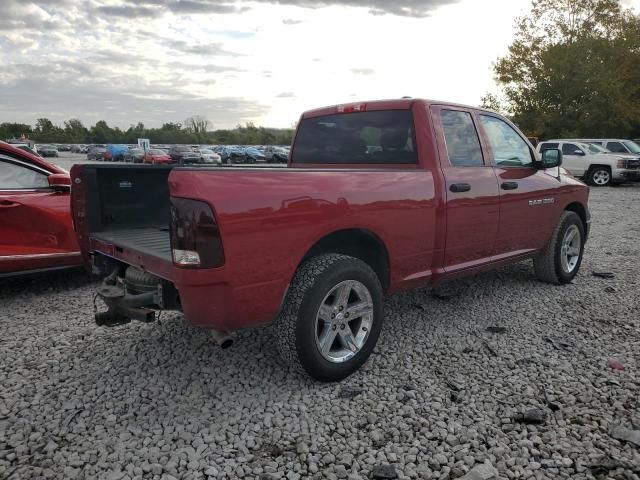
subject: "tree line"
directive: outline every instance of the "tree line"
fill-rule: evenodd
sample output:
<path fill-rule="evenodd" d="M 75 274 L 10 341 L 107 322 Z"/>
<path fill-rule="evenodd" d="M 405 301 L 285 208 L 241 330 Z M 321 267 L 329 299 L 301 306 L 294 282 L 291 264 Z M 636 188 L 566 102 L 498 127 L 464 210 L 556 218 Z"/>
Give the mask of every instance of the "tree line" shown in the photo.
<path fill-rule="evenodd" d="M 141 122 L 125 130 L 109 126 L 104 119 L 89 127 L 85 127 L 79 119 L 71 119 L 64 122 L 64 126 L 55 125 L 52 121 L 46 118 L 37 119 L 35 126 L 19 123 L 0 123 L 0 139 L 19 138 L 23 135 L 38 143 L 87 144 L 136 144 L 138 138 L 148 138 L 152 144 L 205 144 L 228 145 L 290 145 L 295 129 L 281 129 L 258 127 L 250 122 L 232 129 L 209 130 L 209 122 L 202 117 L 195 116 L 187 118 L 184 123 L 164 123 L 160 128 L 146 128 Z"/>
<path fill-rule="evenodd" d="M 558 138 L 587 137 L 640 138 L 640 16 L 629 9 L 623 8 L 618 0 L 533 0 L 530 12 L 517 20 L 515 37 L 507 53 L 494 64 L 495 77 L 500 92 L 487 94 L 482 100 L 482 106 L 509 115 L 527 135 L 542 138 Z"/>

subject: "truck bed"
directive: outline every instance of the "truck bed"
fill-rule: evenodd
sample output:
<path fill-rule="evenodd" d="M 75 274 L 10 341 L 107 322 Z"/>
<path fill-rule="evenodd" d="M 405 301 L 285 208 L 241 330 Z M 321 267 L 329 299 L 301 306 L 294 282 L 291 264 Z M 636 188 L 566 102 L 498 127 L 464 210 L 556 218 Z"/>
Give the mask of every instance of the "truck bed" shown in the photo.
<path fill-rule="evenodd" d="M 92 234 L 92 237 L 112 245 L 132 250 L 136 250 L 157 258 L 171 262 L 172 258 L 170 244 L 170 234 L 167 227 L 147 227 L 143 228 L 98 232 Z"/>

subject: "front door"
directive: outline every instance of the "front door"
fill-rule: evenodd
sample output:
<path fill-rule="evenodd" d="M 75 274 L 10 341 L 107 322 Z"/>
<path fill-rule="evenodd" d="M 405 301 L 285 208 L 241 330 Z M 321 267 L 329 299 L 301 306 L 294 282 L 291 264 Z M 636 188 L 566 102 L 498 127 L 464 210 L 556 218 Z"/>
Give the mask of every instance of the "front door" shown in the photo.
<path fill-rule="evenodd" d="M 0 156 L 0 274 L 5 273 L 56 267 L 78 263 L 80 258 L 79 250 L 71 224 L 69 194 L 49 189 L 47 173 L 24 163 Z"/>
<path fill-rule="evenodd" d="M 581 147 L 573 143 L 565 143 L 562 144 L 563 163 L 562 163 L 564 168 L 570 172 L 573 176 L 582 177 L 586 174 L 588 163 L 586 157 L 589 152 L 585 152 Z"/>
<path fill-rule="evenodd" d="M 472 111 L 461 108 L 432 106 L 432 110 L 437 136 L 440 162 L 446 185 L 446 239 L 444 259 L 445 272 L 452 273 L 474 267 L 490 261 L 496 239 L 499 219 L 499 195 L 497 178 L 491 165 L 485 161 Z"/>
<path fill-rule="evenodd" d="M 550 237 L 555 225 L 554 221 L 557 216 L 556 194 L 559 183 L 553 172 L 537 169 L 535 163 L 535 153 L 528 143 L 511 125 L 500 118 L 483 112 L 478 118 L 497 176 L 500 194 L 500 221 L 493 260 L 497 260 L 526 253 L 543 248 Z"/>

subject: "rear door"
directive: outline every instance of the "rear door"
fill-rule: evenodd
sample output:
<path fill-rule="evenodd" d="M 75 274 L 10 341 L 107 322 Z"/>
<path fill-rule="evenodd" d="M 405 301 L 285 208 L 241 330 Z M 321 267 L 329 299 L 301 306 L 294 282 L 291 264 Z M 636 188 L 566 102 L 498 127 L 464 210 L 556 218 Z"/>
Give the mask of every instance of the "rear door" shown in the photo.
<path fill-rule="evenodd" d="M 34 165 L 0 154 L 0 274 L 4 273 L 55 267 L 80 263 L 80 255 L 71 222 L 69 193 L 53 191 L 48 184 L 48 172 Z"/>
<path fill-rule="evenodd" d="M 500 217 L 499 228 L 495 247 L 494 260 L 525 254 L 533 250 L 542 248 L 548 240 L 555 225 L 556 212 L 555 197 L 559 183 L 552 173 L 535 167 L 535 152 L 523 135 L 511 124 L 500 117 L 483 112 L 478 115 L 482 133 L 490 160 L 493 164 L 498 181 L 500 196 Z"/>
<path fill-rule="evenodd" d="M 588 169 L 588 161 L 586 157 L 589 152 L 586 152 L 575 143 L 564 142 L 562 145 L 563 162 L 562 163 L 564 168 L 568 170 L 571 174 L 577 177 L 583 177 Z"/>
<path fill-rule="evenodd" d="M 446 185 L 446 238 L 444 267 L 447 272 L 451 273 L 480 265 L 489 261 L 492 255 L 497 234 L 499 219 L 499 194 L 498 183 L 494 170 L 489 162 L 485 161 L 473 113 L 468 109 L 446 106 L 431 106 L 436 131 L 440 161 Z"/>

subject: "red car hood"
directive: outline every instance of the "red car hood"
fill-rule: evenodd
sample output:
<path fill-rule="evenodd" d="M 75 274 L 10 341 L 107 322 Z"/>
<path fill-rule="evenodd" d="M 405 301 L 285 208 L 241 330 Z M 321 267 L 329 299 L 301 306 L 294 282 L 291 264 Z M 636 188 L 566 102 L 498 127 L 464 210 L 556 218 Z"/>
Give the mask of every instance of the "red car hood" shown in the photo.
<path fill-rule="evenodd" d="M 40 157 L 6 143 L 7 142 L 0 141 L 0 153 L 5 153 L 18 158 L 23 161 L 31 163 L 52 173 L 58 173 L 69 174 L 66 170 L 58 166 L 48 162 Z"/>

